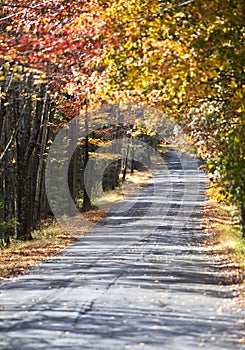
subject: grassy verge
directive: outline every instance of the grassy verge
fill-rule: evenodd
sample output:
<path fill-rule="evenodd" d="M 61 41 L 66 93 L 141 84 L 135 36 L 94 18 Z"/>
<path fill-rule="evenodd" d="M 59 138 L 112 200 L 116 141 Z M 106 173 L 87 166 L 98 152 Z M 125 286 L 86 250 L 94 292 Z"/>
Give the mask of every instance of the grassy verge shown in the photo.
<path fill-rule="evenodd" d="M 70 236 L 63 230 L 61 226 L 53 221 L 54 222 L 48 221 L 43 224 L 42 229 L 33 232 L 33 240 L 24 242 L 12 240 L 9 247 L 1 250 L 0 255 L 0 279 L 7 278 L 26 273 L 29 267 L 40 261 L 44 260 L 51 256 L 56 254 L 65 248 L 65 247 L 74 242 L 74 238 Z"/>
<path fill-rule="evenodd" d="M 75 237 L 66 232 L 55 220 L 44 222 L 39 230 L 32 232 L 33 240 L 25 242 L 21 242 L 13 240 L 8 248 L 2 249 L 0 247 L 0 280 L 27 273 L 29 268 L 37 263 L 57 254 L 76 241 Z M 88 219 L 97 224 L 114 204 L 121 201 L 138 189 L 148 184 L 151 177 L 151 175 L 148 171 L 136 172 L 132 175 L 127 175 L 125 183 L 121 186 L 113 191 L 107 192 L 106 201 L 104 204 L 103 199 L 99 199 L 96 204 L 101 208 L 93 208 L 84 214 Z M 89 232 L 89 227 L 83 226 L 81 234 L 84 235 Z"/>
<path fill-rule="evenodd" d="M 99 207 L 107 211 L 116 203 L 123 201 L 125 199 L 133 193 L 143 187 L 147 185 L 152 176 L 149 171 L 144 170 L 146 171 L 136 171 L 135 170 L 133 174 L 127 174 L 126 179 L 123 183 L 120 180 L 121 184 L 115 190 L 106 192 L 105 195 L 100 197 L 95 200 L 94 205 Z"/>
<path fill-rule="evenodd" d="M 241 227 L 239 217 L 239 212 L 234 207 L 221 204 L 215 201 L 210 200 L 206 206 L 205 213 L 205 223 L 208 230 L 208 236 L 207 245 L 223 270 L 229 280 L 233 283 L 236 290 L 239 301 L 245 305 L 245 283 L 244 279 L 245 275 L 245 240 L 241 238 Z"/>

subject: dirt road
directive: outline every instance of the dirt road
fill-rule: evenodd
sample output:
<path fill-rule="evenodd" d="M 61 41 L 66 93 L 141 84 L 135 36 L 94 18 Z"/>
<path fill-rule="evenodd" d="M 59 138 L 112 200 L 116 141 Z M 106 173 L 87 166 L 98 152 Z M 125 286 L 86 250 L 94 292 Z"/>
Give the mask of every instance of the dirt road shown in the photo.
<path fill-rule="evenodd" d="M 65 349 L 78 350 L 122 350 L 144 349 L 151 350 L 195 350 L 201 348 L 210 350 L 243 349 L 241 341 L 244 333 L 240 323 L 243 316 L 230 308 L 230 303 L 234 295 L 231 287 L 202 244 L 205 234 L 201 226 L 202 210 L 205 197 L 205 175 L 197 170 L 195 162 L 187 155 L 179 156 L 173 149 L 166 160 L 165 164 L 154 177 L 152 184 L 146 187 L 116 207 L 92 233 L 67 249 L 60 255 L 53 258 L 33 269 L 30 274 L 1 282 L 0 307 L 0 348 L 16 350 L 61 350 Z"/>

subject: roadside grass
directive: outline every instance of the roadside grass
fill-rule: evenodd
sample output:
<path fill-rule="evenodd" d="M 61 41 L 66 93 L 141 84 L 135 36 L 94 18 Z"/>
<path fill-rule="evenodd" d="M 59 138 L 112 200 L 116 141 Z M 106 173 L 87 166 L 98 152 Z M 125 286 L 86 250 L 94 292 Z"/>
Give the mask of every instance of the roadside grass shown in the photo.
<path fill-rule="evenodd" d="M 114 190 L 105 192 L 101 197 L 95 198 L 94 205 L 99 207 L 107 211 L 111 208 L 114 204 L 122 201 L 135 192 L 140 189 L 147 185 L 152 177 L 152 173 L 146 170 L 140 171 L 135 170 L 133 174 L 128 173 L 124 182 L 123 183 L 120 177 L 120 183 L 118 187 Z"/>
<path fill-rule="evenodd" d="M 37 262 L 45 260 L 49 257 L 56 254 L 74 242 L 74 238 L 65 232 L 60 225 L 53 220 L 49 220 L 42 224 L 42 227 L 38 230 L 32 232 L 33 240 L 23 242 L 12 239 L 10 246 L 0 251 L 0 279 L 12 277 L 22 274 L 25 274 L 29 268 L 37 263 Z"/>
<path fill-rule="evenodd" d="M 33 239 L 30 241 L 23 242 L 12 239 L 10 245 L 4 248 L 0 248 L 0 280 L 17 276 L 28 272 L 31 266 L 33 266 L 37 263 L 45 260 L 59 253 L 67 247 L 75 242 L 76 238 L 64 230 L 64 228 L 53 218 L 42 223 L 39 229 L 35 230 L 32 234 Z M 148 184 L 151 177 L 151 173 L 145 170 L 143 171 L 137 171 L 133 174 L 128 174 L 125 181 L 122 186 L 106 193 L 106 202 L 103 204 L 103 198 L 96 203 L 100 208 L 94 207 L 83 214 L 86 218 L 94 223 L 98 223 L 114 204 L 123 200 L 134 192 Z M 84 226 L 81 229 L 81 236 L 89 233 L 91 228 Z"/>
<path fill-rule="evenodd" d="M 241 227 L 240 223 L 239 212 L 235 207 L 219 203 L 210 199 L 205 209 L 205 221 L 208 232 L 207 246 L 209 247 L 215 258 L 231 283 L 234 283 L 240 301 L 245 304 L 245 239 L 241 239 Z"/>

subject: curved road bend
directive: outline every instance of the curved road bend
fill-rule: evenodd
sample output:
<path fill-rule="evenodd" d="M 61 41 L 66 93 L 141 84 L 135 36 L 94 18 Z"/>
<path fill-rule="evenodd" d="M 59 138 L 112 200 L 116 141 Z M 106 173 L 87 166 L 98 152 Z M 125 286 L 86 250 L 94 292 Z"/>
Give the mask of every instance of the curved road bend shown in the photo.
<path fill-rule="evenodd" d="M 231 287 L 200 242 L 206 237 L 200 226 L 205 193 L 205 176 L 197 170 L 195 162 L 186 155 L 179 156 L 173 149 L 167 157 L 165 164 L 154 178 L 153 184 L 146 187 L 116 207 L 92 233 L 65 250 L 59 255 L 36 267 L 27 275 L 1 282 L 0 307 L 0 348 L 16 350 L 71 350 L 134 350 L 138 349 L 155 350 L 195 350 L 200 348 L 209 350 L 244 349 L 241 339 L 244 335 L 241 323 L 242 315 L 229 307 L 234 296 Z"/>

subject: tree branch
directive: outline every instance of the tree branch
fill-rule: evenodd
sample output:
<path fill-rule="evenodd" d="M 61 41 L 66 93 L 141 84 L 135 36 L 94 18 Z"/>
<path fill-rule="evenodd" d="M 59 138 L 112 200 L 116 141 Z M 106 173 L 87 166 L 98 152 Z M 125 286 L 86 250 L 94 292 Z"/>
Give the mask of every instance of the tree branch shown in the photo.
<path fill-rule="evenodd" d="M 27 8 L 30 8 L 35 9 L 41 6 L 41 4 L 39 4 L 33 7 L 29 7 L 19 6 L 20 7 L 25 8 L 25 9 L 18 12 L 12 14 L 8 16 L 1 18 L 0 17 L 0 22 L 3 21 L 4 21 L 11 18 L 15 16 L 17 16 L 22 13 L 26 11 Z M 10 6 L 8 5 L 2 5 L 5 6 Z M 16 7 L 18 7 L 17 5 Z"/>
<path fill-rule="evenodd" d="M 1 3 L 0 5 L 4 7 L 17 8 L 30 9 L 34 9 L 38 6 L 31 6 L 23 5 L 13 4 Z M 40 6 L 40 5 L 41 4 L 37 5 Z"/>
<path fill-rule="evenodd" d="M 8 150 L 12 144 L 14 140 L 14 139 L 17 134 L 18 133 L 22 118 L 22 115 L 21 115 L 18 120 L 15 126 L 15 128 L 6 146 L 5 147 L 5 148 L 0 156 L 0 163 L 5 156 Z"/>
<path fill-rule="evenodd" d="M 194 2 L 196 0 L 189 0 L 182 2 L 178 4 L 166 7 L 161 10 L 154 13 L 152 14 L 155 15 L 159 15 L 172 9 L 185 6 L 189 4 Z M 141 17 L 130 20 L 129 19 L 126 23 L 134 22 L 135 21 L 139 22 L 143 20 L 148 18 L 150 16 L 143 16 Z"/>

